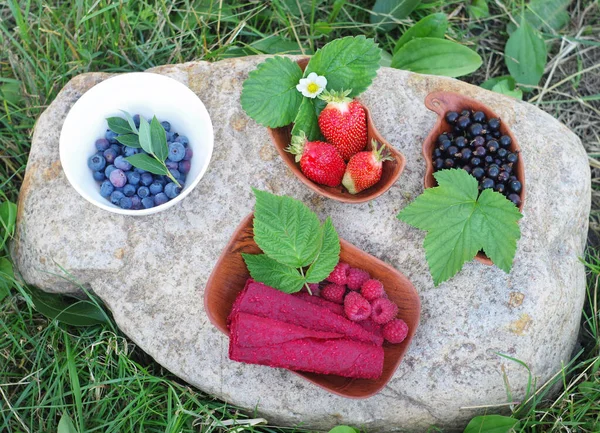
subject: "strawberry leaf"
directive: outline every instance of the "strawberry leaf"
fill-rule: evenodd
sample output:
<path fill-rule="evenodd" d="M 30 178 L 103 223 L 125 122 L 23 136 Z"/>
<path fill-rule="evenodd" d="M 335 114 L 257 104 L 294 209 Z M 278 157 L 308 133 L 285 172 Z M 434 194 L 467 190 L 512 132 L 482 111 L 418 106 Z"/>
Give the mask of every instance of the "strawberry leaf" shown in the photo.
<path fill-rule="evenodd" d="M 367 89 L 376 75 L 381 57 L 381 50 L 372 39 L 366 39 L 363 35 L 354 37 L 346 37 L 334 40 L 317 51 L 310 60 L 304 73 L 305 77 L 312 72 L 327 78 L 327 89 L 338 91 L 352 89 L 349 97 L 355 97 Z"/>
<path fill-rule="evenodd" d="M 244 82 L 241 98 L 241 104 L 246 113 L 259 124 L 272 128 L 284 126 L 291 123 L 294 119 L 304 96 L 295 88 L 302 76 L 302 72 L 298 64 L 288 58 L 277 56 L 266 60 L 250 73 L 248 77 Z"/>
<path fill-rule="evenodd" d="M 255 213 L 253 225 L 254 229 L 254 239 L 263 252 L 273 259 L 283 264 L 297 268 L 304 267 L 313 262 L 318 253 L 321 246 L 321 233 L 319 219 L 308 207 L 301 202 L 290 197 L 274 195 L 264 191 L 254 190 L 256 198 Z"/>
<path fill-rule="evenodd" d="M 294 120 L 294 126 L 292 130 L 292 136 L 300 135 L 301 131 L 305 133 L 309 141 L 315 141 L 323 138 L 318 123 L 318 116 L 325 106 L 326 102 L 322 100 L 318 99 L 303 98 L 303 99 L 298 112 Z"/>
<path fill-rule="evenodd" d="M 486 189 L 478 196 L 478 184 L 475 178 L 461 169 L 441 170 L 434 174 L 439 186 L 427 189 L 418 198 L 399 213 L 397 217 L 404 222 L 428 232 L 424 241 L 427 261 L 436 286 L 455 275 L 462 267 L 464 263 L 470 260 L 482 249 L 498 267 L 509 273 L 516 250 L 516 244 L 521 235 L 517 222 L 522 216 L 514 204 L 499 193 Z"/>
<path fill-rule="evenodd" d="M 254 255 L 242 253 L 243 258 L 249 270 L 250 274 L 254 280 L 259 281 L 269 286 L 277 289 L 286 293 L 294 293 L 300 291 L 305 282 L 305 279 L 296 268 L 283 264 L 275 260 L 264 254 L 260 254 Z"/>
<path fill-rule="evenodd" d="M 338 235 L 334 227 L 330 217 L 328 217 L 321 227 L 321 244 L 319 252 L 315 260 L 310 266 L 306 274 L 306 281 L 309 283 L 318 283 L 328 277 L 335 267 L 339 260 L 340 250 L 340 244 Z"/>

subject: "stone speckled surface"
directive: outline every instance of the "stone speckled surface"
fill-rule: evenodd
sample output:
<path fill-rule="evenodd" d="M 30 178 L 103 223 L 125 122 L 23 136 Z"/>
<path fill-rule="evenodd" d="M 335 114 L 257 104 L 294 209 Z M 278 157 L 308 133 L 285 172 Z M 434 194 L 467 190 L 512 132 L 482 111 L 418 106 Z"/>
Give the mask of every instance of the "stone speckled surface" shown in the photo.
<path fill-rule="evenodd" d="M 204 101 L 215 127 L 215 151 L 207 173 L 190 196 L 168 211 L 145 217 L 125 217 L 100 210 L 79 196 L 66 179 L 60 167 L 58 146 L 60 130 L 68 110 L 85 91 L 110 75 L 93 72 L 73 78 L 38 121 L 20 199 L 17 235 L 12 249 L 15 261 L 25 281 L 52 292 L 70 292 L 77 288 L 61 276 L 60 265 L 102 298 L 125 333 L 166 368 L 200 389 L 240 406 L 257 409 L 273 423 L 298 424 L 324 430 L 340 422 L 364 427 L 371 431 L 423 432 L 431 424 L 459 431 L 476 411 L 462 407 L 506 403 L 503 367 L 516 400 L 522 396 L 528 379 L 526 369 L 495 354 L 502 352 L 527 363 L 540 384 L 544 382 L 568 360 L 576 340 L 585 290 L 584 266 L 578 260 L 584 251 L 590 206 L 590 176 L 586 153 L 577 137 L 555 119 L 533 106 L 451 79 L 382 68 L 362 100 L 370 107 L 377 129 L 407 157 L 407 167 L 397 183 L 383 196 L 367 204 L 347 205 L 316 196 L 291 174 L 276 152 L 265 129 L 246 116 L 239 103 L 242 81 L 263 57 L 251 57 L 214 63 L 198 62 L 153 68 L 186 84 Z M 253 209 L 251 186 L 302 199 L 322 216 L 331 215 L 341 236 L 408 275 L 422 297 L 422 322 L 406 357 L 386 389 L 367 400 L 349 400 L 334 396 L 286 371 L 228 361 L 228 340 L 209 323 L 203 307 L 203 288 L 220 253 L 239 222 Z M 511 274 L 472 261 L 452 280 L 434 289 L 425 260 L 422 244 L 424 233 L 394 219 L 397 212 L 422 192 L 424 168 L 420 147 L 436 117 L 422 105 L 426 94 L 437 89 L 461 92 L 487 104 L 509 124 L 523 149 L 528 191 L 518 249 Z"/>

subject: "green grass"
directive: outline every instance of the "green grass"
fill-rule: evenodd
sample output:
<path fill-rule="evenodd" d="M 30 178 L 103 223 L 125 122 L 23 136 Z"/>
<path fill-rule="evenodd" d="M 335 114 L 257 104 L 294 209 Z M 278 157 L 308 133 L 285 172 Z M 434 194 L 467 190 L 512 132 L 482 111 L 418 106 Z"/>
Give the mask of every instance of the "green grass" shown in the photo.
<path fill-rule="evenodd" d="M 227 1 L 211 0 L 110 2 L 101 0 L 50 1 L 32 0 L 0 2 L 0 191 L 15 202 L 25 169 L 34 122 L 63 86 L 77 74 L 93 71 L 119 72 L 141 70 L 161 64 L 200 60 L 214 61 L 233 56 L 278 52 L 310 54 L 335 37 L 364 34 L 375 39 L 389 53 L 399 37 L 412 23 L 432 12 L 445 12 L 452 18 L 448 37 L 476 49 L 484 61 L 483 67 L 463 80 L 476 84 L 507 73 L 503 58 L 507 22 L 520 16 L 521 1 L 489 1 L 491 16 L 478 21 L 470 19 L 463 1 L 425 0 L 407 19 L 400 20 L 392 31 L 380 32 L 369 22 L 373 1 L 317 0 Z M 25 290 L 14 290 L 0 304 L 0 432 L 54 432 L 64 412 L 72 419 L 79 432 L 203 432 L 230 430 L 221 423 L 253 421 L 239 410 L 191 388 L 160 367 L 121 334 L 113 325 L 76 328 L 47 319 L 31 307 Z M 598 288 L 600 269 L 599 236 L 600 196 L 598 192 L 600 141 L 597 125 L 600 121 L 600 13 L 598 2 L 574 1 L 570 8 L 571 24 L 559 34 L 548 32 L 544 36 L 552 42 L 547 70 L 538 88 L 525 97 L 562 121 L 581 137 L 589 153 L 594 187 L 588 262 L 588 297 L 582 321 L 581 348 L 574 360 L 557 373 L 551 384 L 538 384 L 525 401 L 512 405 L 514 416 L 521 420 L 515 431 L 530 432 L 600 432 L 600 374 Z M 248 431 L 280 431 L 284 429 L 249 425 Z M 560 394 L 549 393 L 555 384 Z M 4 244 L 1 255 L 7 256 L 8 250 Z M 488 407 L 487 414 L 495 413 L 496 408 Z"/>

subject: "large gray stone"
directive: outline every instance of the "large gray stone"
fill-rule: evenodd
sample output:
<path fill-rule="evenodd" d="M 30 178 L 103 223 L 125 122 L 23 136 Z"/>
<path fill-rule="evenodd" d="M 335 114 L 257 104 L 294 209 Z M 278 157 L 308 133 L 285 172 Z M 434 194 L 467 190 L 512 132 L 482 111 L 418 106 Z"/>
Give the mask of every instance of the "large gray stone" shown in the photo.
<path fill-rule="evenodd" d="M 505 373 L 516 401 L 523 396 L 527 380 L 526 369 L 497 355 L 501 352 L 526 362 L 541 385 L 569 359 L 577 336 L 585 289 L 584 267 L 579 260 L 584 251 L 590 206 L 590 176 L 586 154 L 578 138 L 559 122 L 533 106 L 454 80 L 383 68 L 362 99 L 370 108 L 379 131 L 407 157 L 406 169 L 396 184 L 382 197 L 363 205 L 349 205 L 318 197 L 295 178 L 277 154 L 265 129 L 247 117 L 239 103 L 243 79 L 263 58 L 252 57 L 212 63 L 198 62 L 160 67 L 152 70 L 184 82 L 204 101 L 215 125 L 215 148 L 210 167 L 198 187 L 178 206 L 148 217 L 126 217 L 104 212 L 82 199 L 68 183 L 60 167 L 58 147 L 60 129 L 70 107 L 87 90 L 110 75 L 99 73 L 85 74 L 72 79 L 38 121 L 19 205 L 18 227 L 13 257 L 25 281 L 52 292 L 69 292 L 77 289 L 70 279 L 63 278 L 59 265 L 105 300 L 121 329 L 137 344 L 172 372 L 203 390 L 239 406 L 257 409 L 273 423 L 297 424 L 322 429 L 341 423 L 363 426 L 371 431 L 423 431 L 432 423 L 450 429 L 461 428 L 477 411 L 466 407 L 506 403 Z M 406 357 L 387 387 L 377 395 L 365 400 L 348 400 L 328 393 L 286 371 L 228 361 L 228 340 L 209 323 L 203 307 L 203 288 L 219 255 L 239 221 L 253 209 L 252 186 L 299 198 L 324 217 L 330 214 L 341 236 L 408 275 L 422 297 L 422 322 Z M 460 92 L 487 103 L 511 127 L 523 150 L 528 190 L 521 227 L 522 233 L 511 274 L 476 262 L 468 263 L 455 278 L 434 289 L 422 248 L 424 233 L 395 220 L 396 213 L 422 192 L 424 165 L 420 147 L 436 117 L 422 105 L 426 93 L 442 89 Z"/>

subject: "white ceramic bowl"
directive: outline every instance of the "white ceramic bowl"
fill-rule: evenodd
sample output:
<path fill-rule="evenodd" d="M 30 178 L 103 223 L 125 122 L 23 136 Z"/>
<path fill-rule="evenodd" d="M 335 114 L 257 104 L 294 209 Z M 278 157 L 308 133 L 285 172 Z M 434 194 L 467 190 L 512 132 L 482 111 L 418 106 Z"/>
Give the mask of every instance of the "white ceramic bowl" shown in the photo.
<path fill-rule="evenodd" d="M 60 158 L 63 169 L 70 183 L 78 193 L 91 203 L 107 211 L 127 215 L 147 215 L 165 210 L 184 199 L 199 182 L 206 171 L 211 158 L 213 147 L 213 129 L 210 117 L 202 101 L 187 87 L 174 79 L 158 74 L 141 72 L 123 74 L 108 79 L 98 84 L 85 93 L 73 106 L 65 119 L 60 138 Z M 134 210 L 123 210 L 100 195 L 100 185 L 93 179 L 92 172 L 87 165 L 88 158 L 96 153 L 95 142 L 98 138 L 103 138 L 108 127 L 106 118 L 114 116 L 124 117 L 120 110 L 125 110 L 132 114 L 139 114 L 149 120 L 155 115 L 161 121 L 170 121 L 173 131 L 188 137 L 193 153 L 190 171 L 187 176 L 185 185 L 179 195 L 165 204 L 148 209 Z"/>

